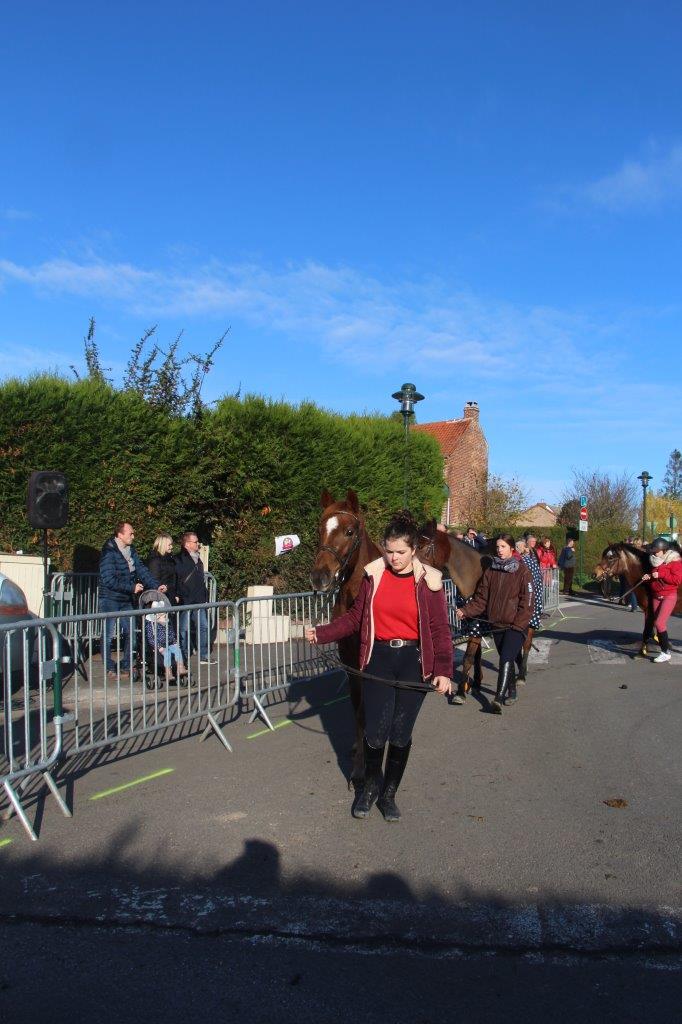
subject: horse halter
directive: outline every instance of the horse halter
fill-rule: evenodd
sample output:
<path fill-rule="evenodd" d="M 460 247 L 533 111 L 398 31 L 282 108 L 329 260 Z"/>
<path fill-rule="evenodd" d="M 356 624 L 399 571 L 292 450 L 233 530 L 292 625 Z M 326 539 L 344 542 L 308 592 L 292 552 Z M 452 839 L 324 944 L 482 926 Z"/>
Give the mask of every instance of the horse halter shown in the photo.
<path fill-rule="evenodd" d="M 361 522 L 359 517 L 350 511 L 341 510 L 333 515 L 345 515 L 350 516 L 356 521 L 357 525 L 354 541 L 343 559 L 338 551 L 329 545 L 320 545 L 318 552 L 326 551 L 333 555 L 339 564 L 339 566 L 333 580 L 337 583 L 342 576 L 352 556 L 359 546 L 361 541 Z"/>
<path fill-rule="evenodd" d="M 425 534 L 420 534 L 418 538 L 421 541 L 425 541 L 430 542 L 423 547 L 425 552 L 424 561 L 429 562 L 430 559 L 432 563 L 435 559 L 436 540 L 434 536 L 429 537 Z"/>

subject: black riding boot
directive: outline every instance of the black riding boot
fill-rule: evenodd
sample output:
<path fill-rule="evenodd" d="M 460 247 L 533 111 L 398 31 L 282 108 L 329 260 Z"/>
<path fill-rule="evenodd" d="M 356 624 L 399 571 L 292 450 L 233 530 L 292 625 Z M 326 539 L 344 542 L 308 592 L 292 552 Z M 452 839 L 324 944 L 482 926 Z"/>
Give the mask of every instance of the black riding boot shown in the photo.
<path fill-rule="evenodd" d="M 513 663 L 508 661 L 500 663 L 498 672 L 497 689 L 495 698 L 491 706 L 491 712 L 495 714 L 502 714 L 502 707 L 508 692 L 510 684 L 514 677 L 513 668 Z"/>
<path fill-rule="evenodd" d="M 364 747 L 365 770 L 363 787 L 352 810 L 354 818 L 363 818 L 367 817 L 381 790 L 381 769 L 384 752 L 384 746 L 377 748 L 372 747 L 364 737 L 363 741 Z"/>
<path fill-rule="evenodd" d="M 404 747 L 399 747 L 389 744 L 385 770 L 385 776 L 383 792 L 378 800 L 378 806 L 387 822 L 394 822 L 400 820 L 401 814 L 394 799 L 403 775 L 409 756 L 411 748 L 411 741 Z"/>

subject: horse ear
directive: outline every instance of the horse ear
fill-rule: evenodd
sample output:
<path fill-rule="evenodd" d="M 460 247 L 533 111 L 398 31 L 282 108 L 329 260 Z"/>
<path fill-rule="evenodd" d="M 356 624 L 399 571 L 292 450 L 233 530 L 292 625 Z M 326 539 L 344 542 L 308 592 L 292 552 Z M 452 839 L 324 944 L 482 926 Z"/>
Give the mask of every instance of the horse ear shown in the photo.
<path fill-rule="evenodd" d="M 320 504 L 323 509 L 333 504 L 334 504 L 334 499 L 328 490 L 324 489 L 322 492 L 320 499 Z"/>
<path fill-rule="evenodd" d="M 349 488 L 347 491 L 346 499 L 352 510 L 356 514 L 360 514 L 360 506 L 357 494 L 354 490 Z"/>

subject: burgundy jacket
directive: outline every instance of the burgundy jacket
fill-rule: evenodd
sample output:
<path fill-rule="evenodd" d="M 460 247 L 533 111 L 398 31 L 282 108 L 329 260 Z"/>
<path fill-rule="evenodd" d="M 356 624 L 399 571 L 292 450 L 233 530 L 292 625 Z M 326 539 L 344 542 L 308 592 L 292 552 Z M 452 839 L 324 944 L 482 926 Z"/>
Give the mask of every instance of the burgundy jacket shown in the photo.
<path fill-rule="evenodd" d="M 413 566 L 417 599 L 422 672 L 424 680 L 434 675 L 452 678 L 453 653 L 451 633 L 447 614 L 447 610 L 441 572 L 413 558 Z M 365 566 L 365 575 L 352 608 L 346 613 L 328 624 L 316 627 L 317 643 L 334 642 L 358 632 L 360 636 L 360 650 L 359 667 L 361 671 L 366 668 L 372 653 L 374 642 L 374 623 L 373 604 L 375 595 L 386 565 L 382 556 Z"/>

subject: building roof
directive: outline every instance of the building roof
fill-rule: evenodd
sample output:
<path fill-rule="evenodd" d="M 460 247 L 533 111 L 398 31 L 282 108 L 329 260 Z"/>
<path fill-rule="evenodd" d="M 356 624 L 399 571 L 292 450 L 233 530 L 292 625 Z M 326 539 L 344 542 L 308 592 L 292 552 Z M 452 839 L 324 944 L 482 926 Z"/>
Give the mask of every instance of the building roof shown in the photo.
<path fill-rule="evenodd" d="M 436 439 L 445 457 L 450 456 L 459 443 L 472 420 L 468 418 L 464 419 L 440 421 L 423 424 L 415 424 L 411 429 L 428 433 Z"/>

